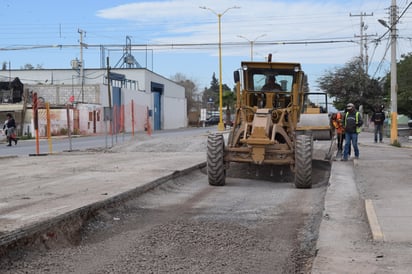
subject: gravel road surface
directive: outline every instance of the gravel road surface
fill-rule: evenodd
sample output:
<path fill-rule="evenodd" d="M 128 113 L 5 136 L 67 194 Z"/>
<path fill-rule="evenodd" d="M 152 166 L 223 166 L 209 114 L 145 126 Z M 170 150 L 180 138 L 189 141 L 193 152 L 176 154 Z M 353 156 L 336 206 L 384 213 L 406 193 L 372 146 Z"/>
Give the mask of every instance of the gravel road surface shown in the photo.
<path fill-rule="evenodd" d="M 315 248 L 330 169 L 329 162 L 314 161 L 314 185 L 312 189 L 294 189 L 289 169 L 258 170 L 242 165 L 234 165 L 230 170 L 226 187 L 212 187 L 207 184 L 206 170 L 197 170 L 185 176 L 167 182 L 153 190 L 112 207 L 100 210 L 92 218 L 81 224 L 79 230 L 73 231 L 58 240 L 16 250 L 6 258 L 0 260 L 1 273 L 309 273 L 316 252 Z M 204 134 L 188 138 L 148 137 L 136 143 L 130 143 L 113 148 L 114 161 L 117 153 L 122 154 L 127 153 L 132 157 L 138 157 L 140 152 L 206 151 L 206 137 Z"/>

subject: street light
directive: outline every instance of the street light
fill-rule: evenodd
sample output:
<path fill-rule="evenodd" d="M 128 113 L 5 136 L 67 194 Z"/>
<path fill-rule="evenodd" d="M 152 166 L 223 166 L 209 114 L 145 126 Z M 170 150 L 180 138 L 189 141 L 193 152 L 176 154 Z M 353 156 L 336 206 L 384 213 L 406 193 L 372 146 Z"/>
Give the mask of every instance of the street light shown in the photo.
<path fill-rule="evenodd" d="M 254 44 L 257 40 L 258 39 L 262 37 L 266 36 L 266 34 L 261 34 L 263 35 L 258 36 L 253 40 L 249 40 L 249 39 L 241 35 L 238 35 L 239 38 L 242 38 L 246 40 L 250 43 L 251 50 L 250 54 L 251 58 L 251 61 L 253 61 L 253 48 Z"/>
<path fill-rule="evenodd" d="M 381 19 L 377 19 L 379 20 L 377 21 L 385 27 L 389 29 L 392 29 L 390 27 L 385 20 Z"/>
<path fill-rule="evenodd" d="M 223 118 L 222 109 L 223 107 L 222 103 L 223 99 L 222 84 L 222 64 L 221 43 L 221 18 L 228 10 L 233 9 L 237 9 L 241 7 L 235 6 L 226 9 L 223 13 L 218 13 L 211 9 L 207 7 L 203 6 L 199 7 L 199 8 L 211 11 L 213 13 L 218 16 L 218 22 L 219 40 L 218 45 L 219 43 L 219 118 L 218 130 L 220 131 L 224 131 L 224 126 L 222 116 Z"/>
<path fill-rule="evenodd" d="M 391 81 L 390 85 L 391 95 L 391 129 L 390 136 L 391 144 L 396 144 L 398 137 L 397 112 L 397 74 L 396 51 L 396 25 L 397 21 L 396 16 L 396 0 L 392 0 L 391 13 L 391 22 L 389 26 L 385 20 L 379 19 L 378 22 L 387 28 L 391 31 Z"/>

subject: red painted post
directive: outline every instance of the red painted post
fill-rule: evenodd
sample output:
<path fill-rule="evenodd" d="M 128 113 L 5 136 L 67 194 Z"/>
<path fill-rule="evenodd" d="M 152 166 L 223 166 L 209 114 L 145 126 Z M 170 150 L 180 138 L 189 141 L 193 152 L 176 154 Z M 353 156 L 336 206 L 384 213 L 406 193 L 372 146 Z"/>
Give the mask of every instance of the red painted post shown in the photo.
<path fill-rule="evenodd" d="M 124 135 L 125 131 L 125 120 L 124 117 L 125 119 L 124 115 L 125 117 L 124 112 L 124 104 L 122 104 L 120 108 L 120 133 L 121 131 Z"/>

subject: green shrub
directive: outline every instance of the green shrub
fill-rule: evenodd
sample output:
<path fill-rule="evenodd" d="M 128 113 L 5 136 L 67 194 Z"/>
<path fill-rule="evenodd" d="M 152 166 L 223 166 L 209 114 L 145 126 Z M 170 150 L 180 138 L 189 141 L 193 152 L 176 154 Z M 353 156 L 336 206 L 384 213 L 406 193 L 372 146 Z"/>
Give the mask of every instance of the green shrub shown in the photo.
<path fill-rule="evenodd" d="M 60 131 L 60 135 L 67 135 L 68 131 L 66 128 L 61 128 Z"/>

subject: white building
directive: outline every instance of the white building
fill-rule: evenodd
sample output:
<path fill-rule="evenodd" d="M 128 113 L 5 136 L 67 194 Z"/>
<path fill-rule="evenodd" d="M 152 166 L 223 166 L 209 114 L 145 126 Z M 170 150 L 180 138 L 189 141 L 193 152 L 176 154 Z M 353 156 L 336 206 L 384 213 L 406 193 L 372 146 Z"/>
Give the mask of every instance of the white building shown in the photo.
<path fill-rule="evenodd" d="M 152 130 L 173 129 L 187 127 L 186 99 L 184 87 L 164 77 L 144 68 L 119 68 L 110 70 L 110 93 L 107 85 L 108 81 L 106 69 L 83 69 L 84 77 L 80 77 L 80 71 L 71 69 L 52 69 L 14 70 L 0 71 L 0 83 L 18 77 L 24 85 L 24 90 L 28 92 L 27 110 L 24 115 L 24 124 L 22 128 L 23 135 L 29 132 L 33 135 L 33 124 L 31 106 L 31 95 L 37 93 L 40 102 L 48 103 L 50 107 L 51 133 L 59 131 L 67 125 L 66 105 L 70 105 L 70 126 L 72 130 L 79 130 L 80 134 L 102 133 L 107 127 L 104 114 L 105 108 L 109 107 L 109 95 L 115 121 L 113 127 L 126 132 L 146 130 L 149 124 Z M 0 104 L 0 112 L 24 110 L 24 100 L 19 104 Z M 46 114 L 46 109 L 39 109 L 39 130 L 41 135 L 45 134 Z M 15 120 L 19 123 L 18 116 Z"/>

